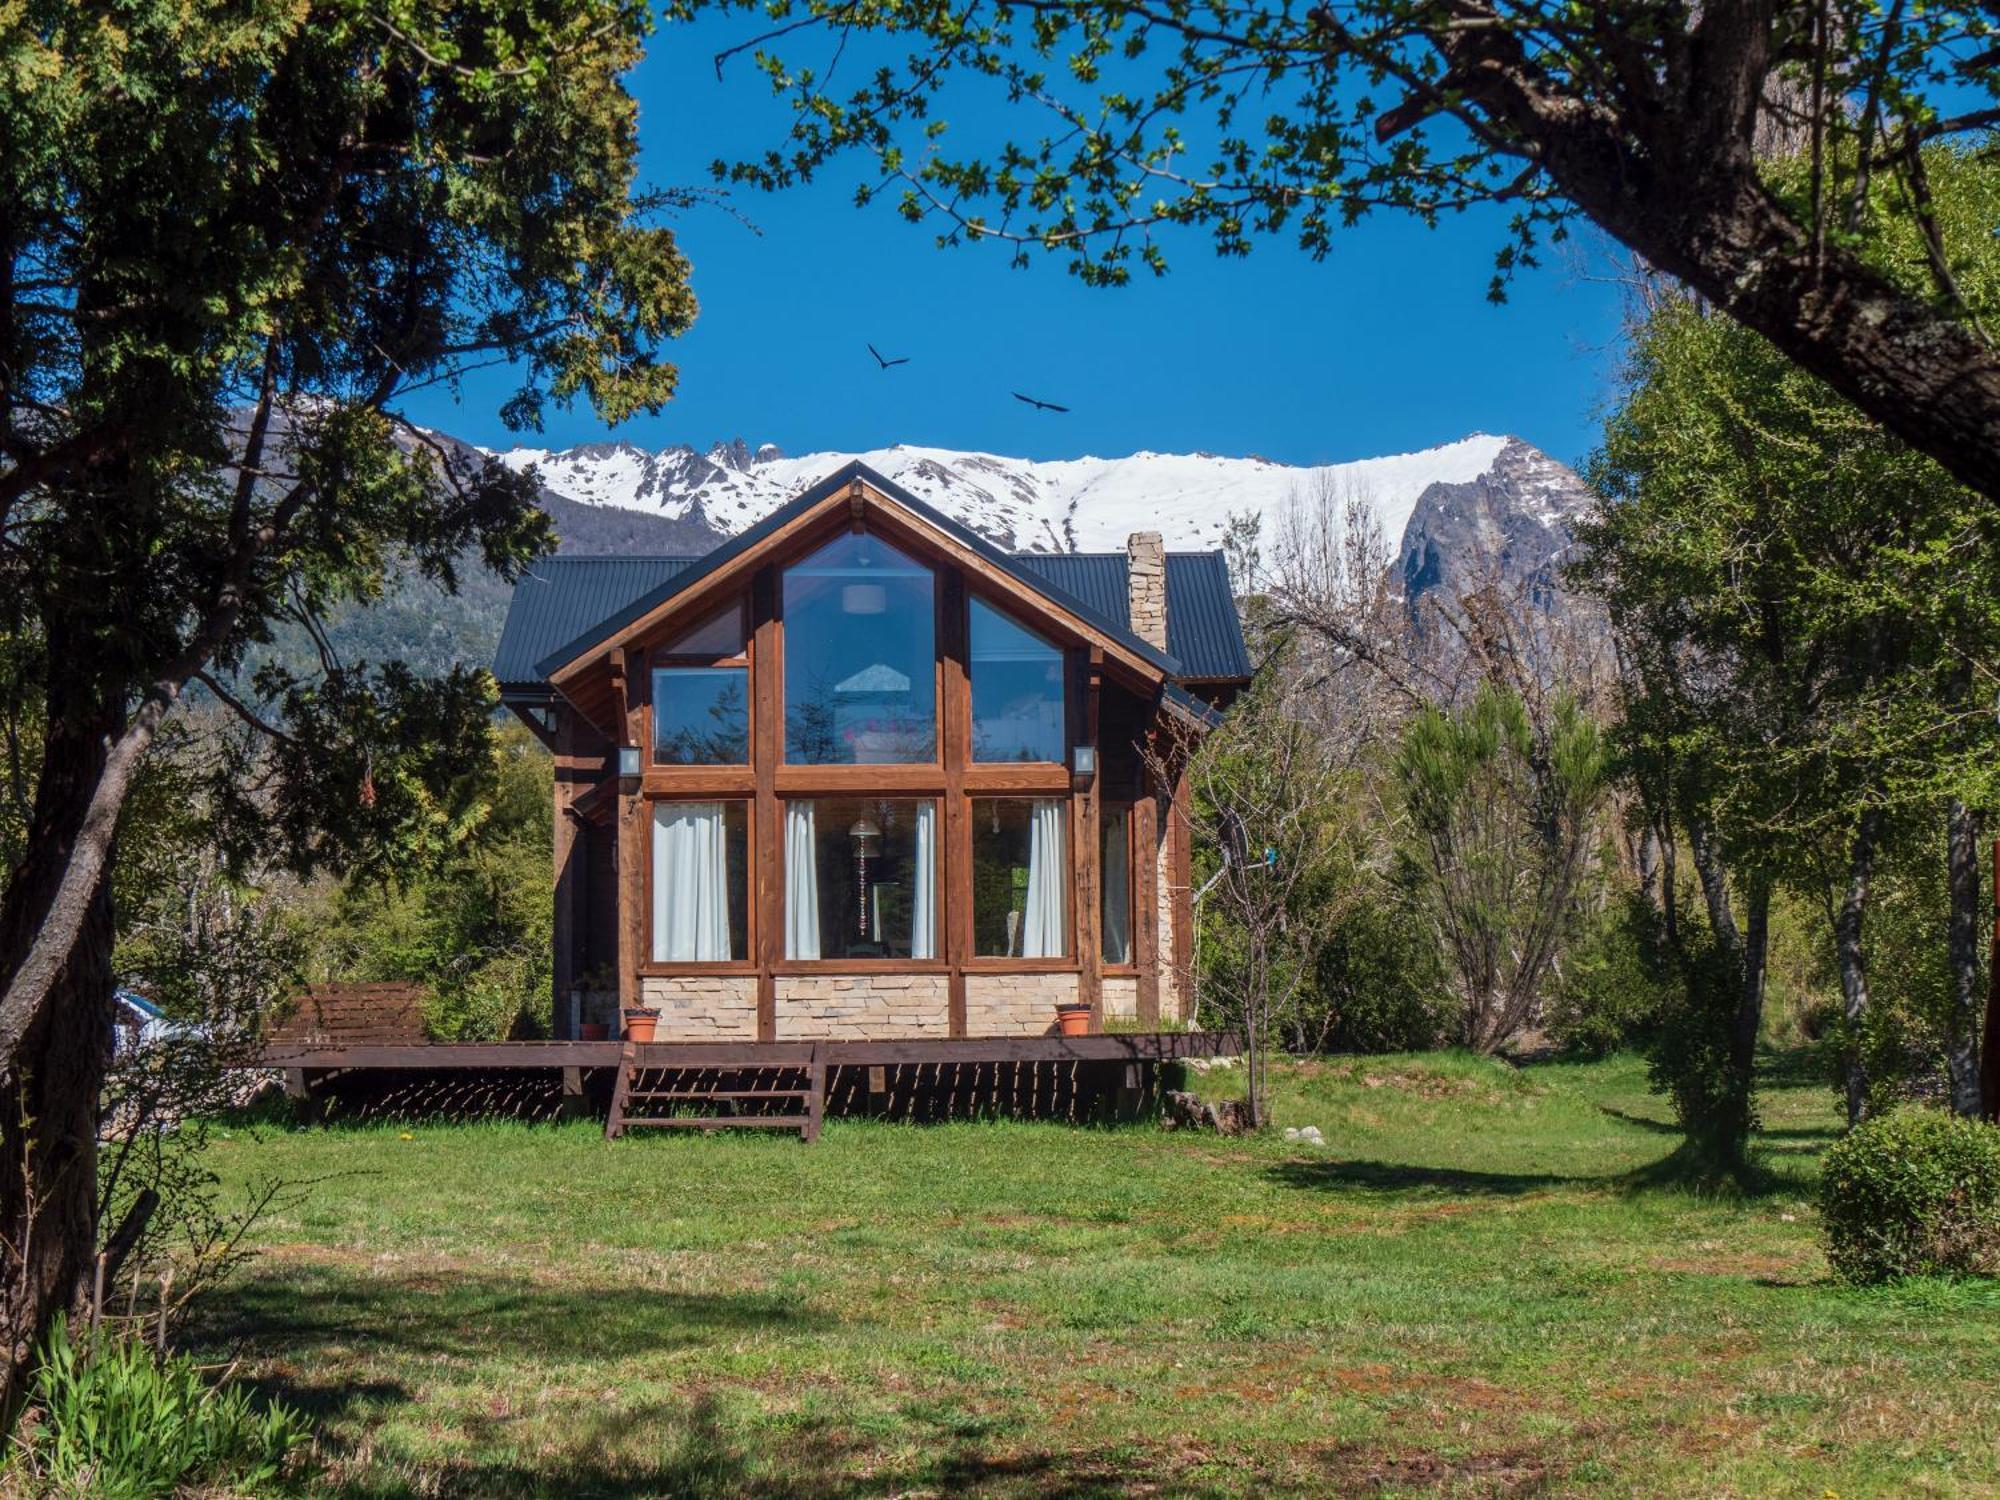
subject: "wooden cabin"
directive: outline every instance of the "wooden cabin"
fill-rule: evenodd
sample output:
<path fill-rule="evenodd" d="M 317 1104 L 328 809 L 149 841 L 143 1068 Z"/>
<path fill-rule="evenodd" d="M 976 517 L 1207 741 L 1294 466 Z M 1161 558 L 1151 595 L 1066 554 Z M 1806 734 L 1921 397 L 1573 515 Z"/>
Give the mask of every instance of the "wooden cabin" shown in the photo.
<path fill-rule="evenodd" d="M 1094 1031 L 1113 1019 L 1140 1031 L 1183 1019 L 1192 941 L 1185 755 L 1251 674 L 1221 553 L 1165 553 L 1157 533 L 1137 533 L 1122 554 L 1006 553 L 859 463 L 836 472 L 739 537 L 703 557 L 552 557 L 517 586 L 495 666 L 506 702 L 555 753 L 555 1037 L 616 1034 L 623 1006 L 656 1010 L 660 1043 L 1039 1037 L 1053 1032 L 1059 1003 L 1088 1005 Z"/>

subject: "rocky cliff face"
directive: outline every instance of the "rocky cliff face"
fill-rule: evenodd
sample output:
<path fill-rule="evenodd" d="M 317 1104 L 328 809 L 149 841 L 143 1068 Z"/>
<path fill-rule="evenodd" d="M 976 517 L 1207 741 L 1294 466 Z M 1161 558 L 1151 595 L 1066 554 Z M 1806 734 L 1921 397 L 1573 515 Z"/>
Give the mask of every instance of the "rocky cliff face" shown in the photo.
<path fill-rule="evenodd" d="M 1509 438 L 1487 472 L 1465 482 L 1435 482 L 1421 493 L 1403 533 L 1398 565 L 1404 598 L 1412 604 L 1435 592 L 1451 599 L 1484 582 L 1524 588 L 1547 601 L 1553 590 L 1556 570 L 1568 547 L 1575 525 L 1593 504 L 1593 494 L 1575 472 L 1521 441 Z"/>

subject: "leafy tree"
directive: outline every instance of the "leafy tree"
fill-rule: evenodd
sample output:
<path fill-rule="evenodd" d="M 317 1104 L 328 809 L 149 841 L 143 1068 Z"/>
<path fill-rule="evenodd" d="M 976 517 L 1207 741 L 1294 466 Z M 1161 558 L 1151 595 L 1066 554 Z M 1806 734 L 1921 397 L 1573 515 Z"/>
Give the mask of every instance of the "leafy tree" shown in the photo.
<path fill-rule="evenodd" d="M 1336 929 L 1355 893 L 1352 844 L 1339 820 L 1340 781 L 1324 740 L 1288 703 L 1280 674 L 1267 671 L 1233 706 L 1228 719 L 1197 743 L 1192 735 L 1149 757 L 1157 784 L 1173 785 L 1172 764 L 1185 755 L 1196 849 L 1203 852 L 1194 873 L 1202 891 L 1201 994 L 1217 996 L 1214 1009 L 1245 1032 L 1248 1121 L 1253 1129 L 1269 1123 L 1268 1049 L 1301 1040 L 1299 1008 L 1313 983 L 1315 962 L 1328 935 Z"/>
<path fill-rule="evenodd" d="M 303 903 L 293 914 L 293 924 L 308 949 L 307 965 L 319 978 L 420 981 L 432 991 L 426 1026 L 439 1039 L 492 1041 L 545 1029 L 552 981 L 554 895 L 550 820 L 552 759 L 522 726 L 501 729 L 493 750 L 494 780 L 477 811 L 477 825 L 457 847 L 435 864 L 396 878 L 358 872 L 319 902 Z"/>
<path fill-rule="evenodd" d="M 95 1109 L 105 1053 L 120 815 L 162 726 L 199 681 L 262 743 L 217 770 L 231 852 L 280 855 L 296 867 L 400 869 L 451 844 L 482 788 L 492 686 L 480 672 L 433 680 L 322 653 L 311 678 L 275 669 L 258 683 L 268 707 L 230 691 L 231 675 L 283 622 L 314 628 L 329 607 L 374 597 L 389 563 L 402 560 L 448 591 L 467 556 L 508 575 L 550 544 L 528 479 L 438 447 L 393 414 L 397 397 L 489 359 L 513 359 L 525 373 L 506 415 L 531 423 L 546 401 L 588 400 L 611 421 L 668 399 L 675 375 L 656 350 L 693 317 L 686 264 L 651 200 L 634 197 L 634 105 L 619 79 L 638 57 L 647 16 L 632 0 L 395 0 L 239 0 L 192 6 L 161 0 L 28 0 L 0 17 L 0 538 L 0 703 L 11 731 L 10 800 L 21 813 L 0 918 L 0 1397 L 17 1400 L 33 1350 L 78 1285 L 93 1243 Z"/>
<path fill-rule="evenodd" d="M 1794 358 L 1891 431 L 1991 498 L 2000 497 L 2000 356 L 1988 336 L 1995 307 L 1955 271 L 1986 233 L 1935 213 L 1927 143 L 1973 137 L 2000 121 L 2000 45 L 1985 7 L 1878 5 L 1869 0 L 1360 0 L 1340 5 L 1215 4 L 1210 0 L 978 0 L 950 7 L 891 0 L 722 0 L 759 14 L 767 29 L 742 44 L 796 111 L 789 147 L 717 171 L 770 188 L 807 179 L 844 151 L 871 156 L 880 174 L 860 198 L 892 191 L 905 218 L 941 220 L 945 243 L 988 241 L 1065 256 L 1085 279 L 1111 283 L 1166 264 L 1158 229 L 1204 228 L 1222 255 L 1244 255 L 1259 235 L 1290 235 L 1313 256 L 1328 254 L 1337 232 L 1381 208 L 1427 221 L 1482 203 L 1511 211 L 1494 289 L 1583 216 Z M 957 147 L 943 112 L 961 79 L 997 87 L 1013 108 L 1045 111 L 1051 129 L 991 146 Z M 1914 263 L 1876 254 L 1884 205 L 1893 196 L 1926 246 Z M 833 66 L 855 32 L 880 33 L 884 61 L 849 88 Z M 801 57 L 819 33 L 829 58 Z"/>
<path fill-rule="evenodd" d="M 1976 681 L 1991 681 L 2000 644 L 1991 507 L 1759 338 L 1679 296 L 1661 298 L 1635 336 L 1628 390 L 1590 473 L 1609 503 L 1583 532 L 1575 579 L 1608 603 L 1633 684 L 1621 732 L 1624 759 L 1666 849 L 1682 834 L 1694 852 L 1714 955 L 1683 944 L 1686 974 L 1711 982 L 1728 971 L 1737 1004 L 1695 1004 L 1693 1010 L 1729 1028 L 1728 1069 L 1747 1090 L 1758 1028 L 1770 892 L 1779 881 L 1827 892 L 1849 1036 L 1859 1036 L 1870 1001 L 1863 927 L 1883 850 L 1915 824 L 1952 824 L 1953 902 L 1970 910 L 1978 887 L 1970 828 L 1994 792 Z M 1991 213 L 1996 174 L 1942 150 L 1929 158 L 1939 215 L 1961 224 Z M 1953 944 L 1972 951 L 1958 970 L 1960 1035 L 1976 1030 L 1976 948 L 1955 919 Z M 1846 1092 L 1857 1119 L 1870 1095 L 1861 1053 L 1851 1052 Z M 1962 285 L 1995 287 L 2000 256 L 1960 266 Z M 1974 1087 L 1968 1042 L 1953 1067 L 1960 1090 Z M 1669 881 L 1664 916 L 1670 944 L 1679 924 Z M 1731 896 L 1748 909 L 1739 928 Z"/>
<path fill-rule="evenodd" d="M 1532 1017 L 1553 963 L 1576 915 L 1576 898 L 1590 864 L 1604 782 L 1604 753 L 1597 727 L 1571 700 L 1558 698 L 1545 728 L 1534 724 L 1519 694 L 1485 682 L 1465 709 L 1453 713 L 1429 706 L 1407 728 L 1396 768 L 1417 845 L 1417 859 L 1461 996 L 1460 1040 L 1488 1054 L 1512 1039 Z"/>

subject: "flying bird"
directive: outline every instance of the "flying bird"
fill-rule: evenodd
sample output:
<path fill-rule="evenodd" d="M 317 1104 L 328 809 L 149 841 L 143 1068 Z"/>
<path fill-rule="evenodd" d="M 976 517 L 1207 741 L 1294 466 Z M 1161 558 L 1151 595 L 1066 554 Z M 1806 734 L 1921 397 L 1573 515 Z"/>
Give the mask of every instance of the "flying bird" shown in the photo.
<path fill-rule="evenodd" d="M 1041 410 L 1063 413 L 1069 412 L 1069 407 L 1045 401 L 1017 392 L 1013 392 L 1014 398 Z"/>
<path fill-rule="evenodd" d="M 881 369 L 885 370 L 894 366 L 909 362 L 909 357 L 902 357 L 893 359 L 885 358 L 870 342 L 867 346 L 870 352 L 876 359 Z"/>

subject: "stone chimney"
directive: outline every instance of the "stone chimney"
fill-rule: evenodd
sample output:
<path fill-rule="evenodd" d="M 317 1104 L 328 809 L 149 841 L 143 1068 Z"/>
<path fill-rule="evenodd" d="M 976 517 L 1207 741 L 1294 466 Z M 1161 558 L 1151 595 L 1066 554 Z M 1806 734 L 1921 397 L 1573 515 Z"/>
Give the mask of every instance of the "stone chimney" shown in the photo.
<path fill-rule="evenodd" d="M 1154 531 L 1130 533 L 1126 546 L 1128 558 L 1129 621 L 1132 632 L 1164 653 L 1167 641 L 1167 614 L 1165 557 L 1162 533 Z"/>

